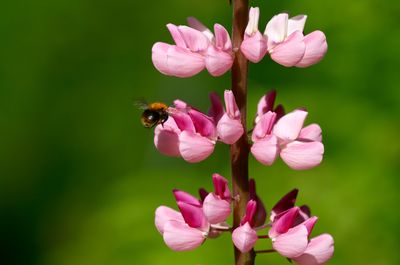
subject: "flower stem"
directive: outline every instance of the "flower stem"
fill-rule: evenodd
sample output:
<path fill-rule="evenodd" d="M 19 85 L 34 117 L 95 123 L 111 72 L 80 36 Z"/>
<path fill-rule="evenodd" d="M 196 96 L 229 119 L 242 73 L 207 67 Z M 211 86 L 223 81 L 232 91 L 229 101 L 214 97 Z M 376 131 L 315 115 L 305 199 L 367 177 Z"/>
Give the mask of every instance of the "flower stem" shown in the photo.
<path fill-rule="evenodd" d="M 231 72 L 232 76 L 232 89 L 241 114 L 241 121 L 244 127 L 244 132 L 248 131 L 246 128 L 247 98 L 247 78 L 248 62 L 240 50 L 240 46 L 243 40 L 244 33 L 248 20 L 248 0 L 233 0 L 233 32 L 232 37 L 235 56 Z M 240 138 L 235 144 L 231 145 L 231 168 L 232 174 L 233 196 L 240 198 L 234 202 L 233 225 L 233 229 L 240 225 L 240 221 L 245 212 L 249 196 L 248 173 L 248 167 L 249 145 L 246 132 Z M 235 256 L 235 265 L 253 265 L 255 256 L 254 249 L 244 254 L 235 248 L 234 250 Z"/>

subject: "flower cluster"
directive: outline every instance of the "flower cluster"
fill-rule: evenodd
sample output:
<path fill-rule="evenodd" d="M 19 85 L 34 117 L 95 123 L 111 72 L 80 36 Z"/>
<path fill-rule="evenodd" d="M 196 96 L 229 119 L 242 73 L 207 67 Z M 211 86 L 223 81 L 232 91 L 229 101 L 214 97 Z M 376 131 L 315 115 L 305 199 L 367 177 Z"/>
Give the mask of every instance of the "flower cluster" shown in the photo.
<path fill-rule="evenodd" d="M 224 95 L 225 105 L 225 111 L 218 96 L 214 93 L 210 95 L 212 106 L 209 111 L 208 115 L 199 111 L 180 100 L 175 100 L 174 105 L 170 110 L 170 117 L 164 124 L 156 126 L 154 141 L 156 148 L 163 154 L 170 156 L 178 156 L 189 162 L 193 163 L 201 161 L 205 159 L 213 152 L 216 142 L 220 141 L 227 144 L 234 144 L 243 134 L 244 130 L 240 120 L 240 112 L 235 101 L 232 91 L 227 90 Z"/>
<path fill-rule="evenodd" d="M 309 207 L 305 205 L 299 207 L 295 206 L 298 190 L 294 189 L 283 197 L 272 209 L 269 218 L 269 223 L 265 224 L 267 215 L 264 205 L 256 193 L 254 180 L 250 180 L 250 199 L 247 204 L 246 213 L 242 218 L 239 226 L 232 231 L 232 240 L 235 246 L 242 252 L 248 252 L 253 248 L 258 240 L 269 240 L 272 244 L 272 249 L 281 255 L 301 265 L 318 265 L 326 263 L 333 256 L 334 244 L 332 236 L 328 234 L 322 234 L 310 239 L 310 235 L 318 218 L 311 215 Z M 155 214 L 155 223 L 158 230 L 162 235 L 167 246 L 176 251 L 183 251 L 192 250 L 198 247 L 208 238 L 217 238 L 221 233 L 231 231 L 231 227 L 226 222 L 231 212 L 231 205 L 233 201 L 228 186 L 228 180 L 217 174 L 213 175 L 214 192 L 209 193 L 203 189 L 199 189 L 201 200 L 183 191 L 173 190 L 180 212 L 165 206 L 158 207 Z M 267 235 L 257 235 L 267 228 L 270 228 Z"/>
<path fill-rule="evenodd" d="M 154 44 L 152 50 L 152 61 L 157 70 L 166 75 L 180 77 L 190 77 L 197 74 L 206 68 L 212 76 L 219 76 L 225 74 L 233 65 L 233 54 L 236 50 L 240 49 L 247 59 L 252 62 L 257 63 L 267 54 L 276 62 L 287 67 L 307 67 L 317 63 L 323 58 L 327 50 L 327 44 L 325 34 L 318 30 L 304 36 L 303 31 L 307 16 L 301 15 L 290 18 L 285 12 L 274 16 L 267 24 L 263 34 L 258 30 L 259 10 L 258 6 L 249 10 L 249 20 L 243 37 L 244 39 L 240 47 L 233 47 L 229 34 L 221 24 L 214 24 L 214 34 L 198 20 L 192 17 L 188 18 L 188 26 L 168 24 L 167 27 L 176 45 L 159 42 Z"/>
<path fill-rule="evenodd" d="M 217 140 L 226 144 L 233 144 L 243 135 L 244 131 L 240 119 L 240 114 L 233 93 L 227 89 L 224 96 L 225 104 L 225 111 L 218 96 L 214 93 L 210 94 L 211 102 L 211 107 L 207 115 L 179 100 L 176 100 L 169 119 L 162 125 L 158 125 L 155 130 L 154 144 L 160 152 L 169 156 L 179 156 L 189 162 L 199 162 L 207 158 L 213 151 Z M 324 147 L 322 143 L 321 129 L 318 124 L 313 124 L 303 127 L 308 113 L 301 108 L 286 114 L 281 104 L 274 108 L 276 92 L 272 91 L 261 98 L 259 102 L 254 127 L 251 138 L 253 142 L 251 152 L 258 161 L 265 165 L 272 165 L 279 155 L 290 168 L 297 170 L 302 170 L 314 167 L 321 163 L 324 151 Z"/>

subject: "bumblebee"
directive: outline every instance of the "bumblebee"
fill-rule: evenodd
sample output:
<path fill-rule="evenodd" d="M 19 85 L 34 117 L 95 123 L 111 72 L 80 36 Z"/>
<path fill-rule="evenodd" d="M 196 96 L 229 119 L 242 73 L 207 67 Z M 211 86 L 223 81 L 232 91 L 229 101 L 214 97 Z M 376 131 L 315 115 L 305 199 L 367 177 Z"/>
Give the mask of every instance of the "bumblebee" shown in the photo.
<path fill-rule="evenodd" d="M 140 107 L 144 110 L 141 116 L 141 122 L 144 127 L 148 128 L 152 128 L 160 124 L 164 124 L 167 120 L 169 116 L 168 111 L 169 107 L 165 104 L 161 102 L 155 102 L 148 104 L 144 104 L 142 103 Z"/>

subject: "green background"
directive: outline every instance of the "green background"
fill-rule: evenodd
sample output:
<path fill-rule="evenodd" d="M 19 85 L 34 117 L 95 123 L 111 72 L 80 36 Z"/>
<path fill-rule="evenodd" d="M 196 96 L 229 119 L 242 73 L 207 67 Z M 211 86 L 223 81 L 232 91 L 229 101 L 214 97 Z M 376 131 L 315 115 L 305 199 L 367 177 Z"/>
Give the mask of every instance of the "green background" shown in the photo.
<path fill-rule="evenodd" d="M 0 5 L 0 197 L 0 258 L 3 264 L 46 265 L 207 264 L 233 264 L 232 246 L 228 234 L 217 240 L 209 240 L 198 250 L 185 253 L 175 253 L 166 247 L 153 225 L 154 211 L 157 206 L 163 204 L 175 207 L 171 191 L 174 187 L 194 193 L 201 186 L 211 189 L 211 174 L 217 172 L 229 178 L 228 146 L 218 145 L 214 154 L 204 162 L 192 165 L 182 160 L 161 156 L 153 146 L 153 132 L 142 127 L 139 121 L 140 113 L 133 105 L 135 99 L 159 100 L 170 103 L 177 97 L 205 111 L 208 107 L 208 93 L 212 91 L 222 92 L 230 86 L 229 73 L 216 79 L 204 72 L 192 78 L 184 79 L 162 76 L 151 64 L 151 45 L 157 41 L 171 42 L 166 23 L 184 24 L 186 16 L 196 16 L 210 27 L 217 22 L 231 28 L 231 11 L 227 0 L 174 0 L 152 1 L 112 0 L 2 1 Z M 249 118 L 253 117 L 257 100 L 268 90 L 274 88 L 278 90 L 278 102 L 285 104 L 287 111 L 305 105 L 310 112 L 307 122 L 317 122 L 322 126 L 326 151 L 323 164 L 315 169 L 301 172 L 291 170 L 279 160 L 273 167 L 265 167 L 250 158 L 250 174 L 257 180 L 259 193 L 268 207 L 293 187 L 300 188 L 299 203 L 309 203 L 314 214 L 320 217 L 313 234 L 328 232 L 335 237 L 335 254 L 330 264 L 400 264 L 399 197 L 399 85 L 400 9 L 397 1 L 335 0 L 270 0 L 250 2 L 261 9 L 260 30 L 275 13 L 288 10 L 292 15 L 304 13 L 309 15 L 305 33 L 321 28 L 327 35 L 329 50 L 322 63 L 307 69 L 285 68 L 266 58 L 260 63 L 250 65 L 249 80 Z M 287 264 L 287 260 L 275 254 L 257 256 L 257 264 Z M 258 249 L 271 247 L 266 240 L 257 245 Z"/>

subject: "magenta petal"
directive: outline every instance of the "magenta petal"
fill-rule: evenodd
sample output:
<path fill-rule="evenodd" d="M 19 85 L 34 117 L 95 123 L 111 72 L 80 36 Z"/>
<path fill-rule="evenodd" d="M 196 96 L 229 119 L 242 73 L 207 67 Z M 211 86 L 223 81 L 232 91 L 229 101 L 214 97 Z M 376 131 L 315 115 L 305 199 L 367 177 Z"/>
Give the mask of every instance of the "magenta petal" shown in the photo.
<path fill-rule="evenodd" d="M 173 112 L 171 115 L 175 122 L 177 126 L 180 131 L 186 131 L 193 132 L 193 134 L 196 130 L 195 126 L 190 116 L 186 113 L 182 111 L 175 111 L 177 112 Z"/>
<path fill-rule="evenodd" d="M 272 223 L 272 227 L 269 231 L 269 236 L 270 238 L 274 238 L 280 235 L 281 234 L 286 233 L 293 225 L 297 217 L 299 212 L 299 208 L 297 207 L 293 207 Z"/>
<path fill-rule="evenodd" d="M 179 77 L 189 77 L 195 75 L 204 69 L 205 67 L 204 57 L 199 54 L 191 52 L 183 48 L 158 42 L 153 45 L 152 52 L 152 59 L 153 63 L 157 70 L 166 75 L 174 76 Z"/>
<path fill-rule="evenodd" d="M 242 253 L 247 252 L 251 250 L 255 244 L 258 238 L 256 231 L 246 222 L 244 225 L 240 226 L 234 230 L 232 234 L 232 238 L 233 242 L 237 249 L 239 249 Z"/>
<path fill-rule="evenodd" d="M 273 247 L 277 252 L 286 257 L 292 258 L 296 257 L 300 255 L 306 250 L 308 242 L 308 237 L 307 239 L 308 231 L 304 225 L 299 225 L 295 227 L 290 229 L 285 233 L 280 235 L 273 240 Z"/>
<path fill-rule="evenodd" d="M 190 27 L 184 26 L 179 26 L 178 28 L 181 33 L 182 37 L 185 41 L 186 45 L 190 50 L 194 52 L 198 52 L 206 50 L 210 44 L 210 42 L 208 38 L 201 32 L 197 30 Z"/>
<path fill-rule="evenodd" d="M 211 106 L 208 112 L 208 116 L 212 117 L 214 121 L 214 123 L 217 123 L 220 119 L 224 113 L 223 106 L 221 101 L 217 93 L 213 92 L 209 94 L 209 97 L 211 102 Z"/>
<path fill-rule="evenodd" d="M 269 92 L 260 99 L 257 106 L 257 116 L 260 117 L 265 113 L 266 113 L 269 111 L 273 111 L 274 104 L 276 96 L 276 92 L 277 91 L 273 90 Z M 258 122 L 257 120 L 256 122 Z"/>
<path fill-rule="evenodd" d="M 204 233 L 198 229 L 192 228 L 187 225 L 186 224 L 174 221 L 170 221 L 165 224 L 163 237 L 165 242 L 168 247 L 175 251 L 183 251 L 192 250 L 200 246 L 204 242 L 205 238 Z"/>
<path fill-rule="evenodd" d="M 306 220 L 302 223 L 307 229 L 308 233 L 308 235 L 309 237 L 318 219 L 318 217 L 314 216 Z"/>
<path fill-rule="evenodd" d="M 321 142 L 322 140 L 322 131 L 319 125 L 317 124 L 311 124 L 305 127 L 301 130 L 299 135 L 298 138 L 303 140 L 316 141 Z"/>
<path fill-rule="evenodd" d="M 200 134 L 201 136 L 206 137 L 212 139 L 216 138 L 217 134 L 213 119 L 209 117 L 203 113 L 194 109 L 190 109 L 189 114 L 189 115 L 192 120 L 196 130 L 196 132 Z"/>
<path fill-rule="evenodd" d="M 164 123 L 164 126 L 160 125 L 157 126 L 154 131 L 155 135 L 154 136 L 154 143 L 159 152 L 165 155 L 177 157 L 180 156 L 179 147 L 179 135 L 178 137 L 179 130 L 176 125 L 173 119 L 171 118 Z"/>
<path fill-rule="evenodd" d="M 229 216 L 231 212 L 231 208 L 230 203 L 226 200 L 222 199 L 218 197 L 214 194 L 213 193 L 209 193 L 205 199 L 203 203 L 203 211 L 209 223 L 214 224 L 220 223 L 226 221 L 226 220 Z"/>
<path fill-rule="evenodd" d="M 306 48 L 305 44 L 303 40 L 304 38 L 302 32 L 296 31 L 289 36 L 285 41 L 279 44 L 271 49 L 269 47 L 269 52 L 271 56 L 272 60 L 284 66 L 288 67 L 295 66 L 303 58 Z"/>
<path fill-rule="evenodd" d="M 303 126 L 303 125 L 308 113 L 306 111 L 300 110 L 296 110 L 294 111 L 289 113 L 285 115 L 280 119 L 278 121 L 275 125 L 273 129 L 273 134 L 285 142 L 290 141 L 297 139 Z"/>
<path fill-rule="evenodd" d="M 266 136 L 271 134 L 271 132 L 276 120 L 276 113 L 269 111 L 268 112 L 261 115 L 258 120 L 253 130 L 252 137 L 252 141 L 257 142 L 255 141 L 262 140 L 266 137 Z"/>
<path fill-rule="evenodd" d="M 212 177 L 212 179 L 214 187 L 214 193 L 220 197 L 222 199 L 229 201 L 231 200 L 231 193 L 230 193 L 227 179 L 226 179 L 222 176 L 216 173 L 214 173 Z"/>
<path fill-rule="evenodd" d="M 211 46 L 207 49 L 207 53 L 205 57 L 205 66 L 210 74 L 213 76 L 220 76 L 227 72 L 232 67 L 233 61 L 233 57 L 231 53 L 220 50 L 213 46 Z"/>
<path fill-rule="evenodd" d="M 203 231 L 208 231 L 209 227 L 209 224 L 205 216 L 201 207 L 198 207 L 184 202 L 178 201 L 177 204 L 183 217 L 185 221 L 190 227 L 199 229 Z"/>
<path fill-rule="evenodd" d="M 276 216 L 285 211 L 294 207 L 298 193 L 298 189 L 294 189 L 292 190 L 281 198 L 275 205 L 272 209 L 271 216 L 270 218 L 273 223 Z"/>
<path fill-rule="evenodd" d="M 323 234 L 311 239 L 307 247 L 307 248 L 301 256 L 294 258 L 295 262 L 300 265 L 321 265 L 325 263 L 333 256 L 334 250 L 334 241 L 331 235 L 327 234 Z"/>
<path fill-rule="evenodd" d="M 250 61 L 254 63 L 257 63 L 263 59 L 268 50 L 267 41 L 266 37 L 263 35 L 258 31 L 253 35 L 248 37 L 245 36 L 245 38 L 242 43 L 240 47 L 240 49 L 246 58 Z"/>
<path fill-rule="evenodd" d="M 254 200 L 249 200 L 246 207 L 246 212 L 243 218 L 242 219 L 240 224 L 243 225 L 246 223 L 249 223 L 251 227 L 252 226 L 254 225 L 254 219 L 253 219 L 256 213 L 257 207 L 257 202 Z"/>
<path fill-rule="evenodd" d="M 210 156 L 214 149 L 215 142 L 210 140 L 207 138 L 195 133 L 187 132 L 189 131 L 184 131 L 179 135 L 179 139 L 180 143 L 179 148 L 181 155 L 186 162 L 194 163 L 199 162 L 205 159 Z"/>
<path fill-rule="evenodd" d="M 173 192 L 175 199 L 178 202 L 184 202 L 188 204 L 190 204 L 194 206 L 201 207 L 201 203 L 200 202 L 197 198 L 190 194 L 184 191 L 174 189 Z"/>
<path fill-rule="evenodd" d="M 164 206 L 160 206 L 156 209 L 155 216 L 155 224 L 158 231 L 162 234 L 163 234 L 164 230 L 164 226 L 167 222 L 172 220 L 183 223 L 185 222 L 180 212 L 177 211 L 171 208 Z"/>
<path fill-rule="evenodd" d="M 320 31 L 315 31 L 305 36 L 304 40 L 306 47 L 304 55 L 300 62 L 299 62 L 295 65 L 298 67 L 307 67 L 317 63 L 322 60 L 327 51 L 328 46 L 327 43 L 326 38 L 324 33 Z"/>
<path fill-rule="evenodd" d="M 278 144 L 277 139 L 274 135 L 269 135 L 264 138 L 264 139 L 254 142 L 251 148 L 251 152 L 258 161 L 263 164 L 269 166 L 273 164 L 278 154 Z"/>
<path fill-rule="evenodd" d="M 232 49 L 232 45 L 230 37 L 228 32 L 223 26 L 219 24 L 215 24 L 214 26 L 215 40 L 215 46 L 219 49 L 225 51 L 229 51 Z"/>
<path fill-rule="evenodd" d="M 243 127 L 240 120 L 238 119 L 232 119 L 225 113 L 221 118 L 218 123 L 217 126 L 217 131 L 219 140 L 226 144 L 232 144 L 234 143 L 243 135 L 244 131 Z"/>
<path fill-rule="evenodd" d="M 286 145 L 286 147 L 281 151 L 280 156 L 289 167 L 296 170 L 303 170 L 312 168 L 320 164 L 322 160 L 324 151 L 324 147 L 322 143 L 318 142 L 303 142 L 295 141 Z"/>

